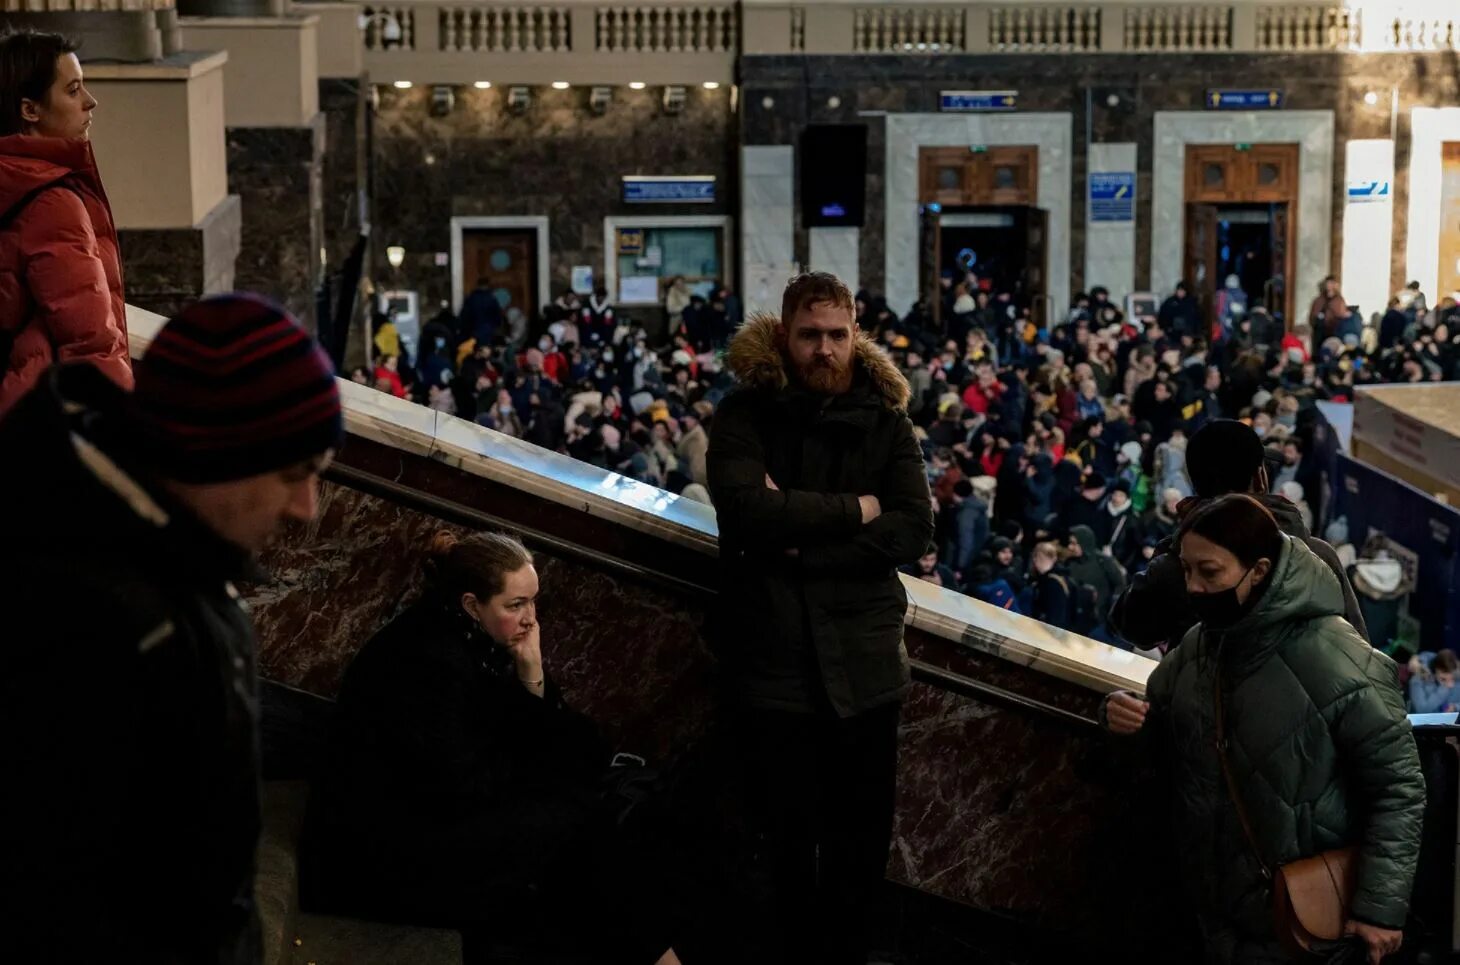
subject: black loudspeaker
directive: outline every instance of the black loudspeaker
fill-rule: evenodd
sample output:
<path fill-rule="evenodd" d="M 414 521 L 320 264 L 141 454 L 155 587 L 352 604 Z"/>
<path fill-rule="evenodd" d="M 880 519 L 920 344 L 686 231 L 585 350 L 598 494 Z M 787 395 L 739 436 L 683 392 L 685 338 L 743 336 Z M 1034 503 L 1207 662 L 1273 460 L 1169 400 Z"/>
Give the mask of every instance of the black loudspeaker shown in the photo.
<path fill-rule="evenodd" d="M 867 127 L 863 125 L 810 125 L 802 132 L 799 171 L 803 226 L 808 227 L 860 227 L 864 224 L 867 151 Z"/>

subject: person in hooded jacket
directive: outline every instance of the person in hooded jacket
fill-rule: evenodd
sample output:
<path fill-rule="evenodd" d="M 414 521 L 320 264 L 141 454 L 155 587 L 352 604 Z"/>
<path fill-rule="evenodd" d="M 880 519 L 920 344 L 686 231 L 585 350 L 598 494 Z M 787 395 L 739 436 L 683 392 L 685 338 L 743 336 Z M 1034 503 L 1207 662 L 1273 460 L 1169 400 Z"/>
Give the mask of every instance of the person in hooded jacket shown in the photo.
<path fill-rule="evenodd" d="M 1163 301 L 1158 313 L 1159 327 L 1177 336 L 1184 334 L 1199 334 L 1202 328 L 1200 320 L 1201 316 L 1200 306 L 1197 300 L 1191 293 L 1190 286 L 1184 281 L 1179 281 L 1175 287 L 1173 294 Z"/>
<path fill-rule="evenodd" d="M 1233 493 L 1251 493 L 1276 519 L 1284 532 L 1303 540 L 1335 574 L 1345 601 L 1344 616 L 1362 637 L 1368 639 L 1367 626 L 1354 591 L 1333 548 L 1307 531 L 1296 508 L 1283 497 L 1268 495 L 1268 476 L 1264 461 L 1264 448 L 1255 431 L 1242 422 L 1214 419 L 1193 436 L 1187 447 L 1187 471 L 1198 501 L 1206 501 Z M 1111 612 L 1111 625 L 1126 639 L 1143 649 L 1178 645 L 1197 619 L 1185 596 L 1180 558 L 1172 541 L 1164 541 L 1145 573 L 1131 579 L 1129 586 L 1119 595 Z"/>
<path fill-rule="evenodd" d="M 1052 500 L 1054 485 L 1052 462 L 1049 455 L 1039 451 L 1031 459 L 1022 482 L 1024 495 L 1023 520 L 1027 529 L 1031 532 L 1035 532 L 1045 527 L 1052 512 Z"/>
<path fill-rule="evenodd" d="M 1067 569 L 1061 565 L 1057 545 L 1051 542 L 1037 543 L 1031 553 L 1028 586 L 1020 593 L 1021 609 L 1034 618 L 1059 629 L 1074 630 L 1076 588 Z"/>
<path fill-rule="evenodd" d="M 1005 521 L 1022 521 L 1025 517 L 1025 484 L 1029 462 L 1025 454 L 1025 447 L 1020 443 L 1013 443 L 1006 451 L 998 471 L 993 510 L 994 519 Z"/>
<path fill-rule="evenodd" d="M 1186 518 L 1177 539 L 1189 604 L 1199 618 L 1180 647 L 1159 664 L 1149 679 L 1144 699 L 1128 692 L 1112 693 L 1100 710 L 1105 726 L 1116 735 L 1142 735 L 1167 781 L 1180 871 L 1199 922 L 1208 965 L 1276 965 L 1294 960 L 1276 940 L 1271 872 L 1292 862 L 1345 846 L 1358 848 L 1356 883 L 1346 914 L 1345 935 L 1361 940 L 1372 964 L 1400 949 L 1418 862 L 1426 796 L 1425 782 L 1392 660 L 1372 648 L 1343 617 L 1345 599 L 1336 575 L 1301 539 L 1282 533 L 1272 514 L 1250 494 L 1230 494 L 1198 508 Z"/>
<path fill-rule="evenodd" d="M 1077 525 L 1071 528 L 1067 547 L 1069 554 L 1067 565 L 1071 577 L 1078 586 L 1093 589 L 1093 612 L 1088 614 L 1093 626 L 1075 628 L 1099 639 L 1106 639 L 1107 615 L 1111 602 L 1126 586 L 1125 573 L 1117 562 L 1105 553 L 1090 526 Z"/>
<path fill-rule="evenodd" d="M 1404 565 L 1388 550 L 1388 539 L 1382 534 L 1376 533 L 1365 542 L 1362 554 L 1347 570 L 1373 645 L 1386 651 L 1393 646 L 1399 635 L 1399 617 L 1405 600 L 1414 588 L 1414 580 L 1405 572 Z"/>
<path fill-rule="evenodd" d="M 0 415 L 15 405 L 54 363 L 84 362 L 93 365 L 122 389 L 133 388 L 118 240 L 111 211 L 88 136 L 97 102 L 86 87 L 75 44 L 60 35 L 23 30 L 0 35 Z"/>
<path fill-rule="evenodd" d="M 979 565 L 988 567 L 993 579 L 1006 581 L 1016 594 L 1023 590 L 1026 580 L 1024 561 L 1013 541 L 1006 536 L 998 535 L 991 538 L 979 560 Z"/>

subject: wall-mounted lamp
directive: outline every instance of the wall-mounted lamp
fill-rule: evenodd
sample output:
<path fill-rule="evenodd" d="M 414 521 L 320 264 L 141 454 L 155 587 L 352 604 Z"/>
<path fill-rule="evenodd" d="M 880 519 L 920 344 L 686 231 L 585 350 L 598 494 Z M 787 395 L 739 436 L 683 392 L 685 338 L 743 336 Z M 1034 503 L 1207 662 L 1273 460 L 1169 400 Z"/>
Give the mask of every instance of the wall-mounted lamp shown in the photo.
<path fill-rule="evenodd" d="M 387 261 L 393 269 L 399 269 L 403 263 L 405 255 L 405 249 L 401 246 L 387 246 L 386 251 Z"/>
<path fill-rule="evenodd" d="M 432 88 L 430 108 L 430 115 L 437 117 L 442 117 L 450 114 L 454 106 L 454 91 L 452 87 L 444 85 L 437 85 Z"/>
<path fill-rule="evenodd" d="M 400 22 L 393 14 L 384 11 L 380 11 L 369 15 L 362 13 L 357 17 L 357 24 L 362 33 L 366 33 L 373 24 L 380 23 L 379 41 L 381 46 L 388 44 L 399 44 L 403 38 L 403 32 Z"/>
<path fill-rule="evenodd" d="M 1370 90 L 1365 93 L 1363 97 L 1364 103 L 1369 106 L 1375 106 L 1378 101 L 1378 94 L 1374 91 Z"/>
<path fill-rule="evenodd" d="M 667 86 L 664 90 L 662 105 L 665 114 L 677 114 L 681 112 L 684 106 L 686 98 L 686 88 L 682 86 Z"/>
<path fill-rule="evenodd" d="M 529 88 L 524 86 L 516 86 L 509 89 L 507 103 L 509 110 L 516 115 L 521 115 L 525 113 L 531 104 L 531 92 Z"/>
<path fill-rule="evenodd" d="M 591 89 L 589 100 L 589 107 L 593 114 L 601 116 L 606 113 L 612 98 L 612 88 L 607 86 L 596 86 Z"/>

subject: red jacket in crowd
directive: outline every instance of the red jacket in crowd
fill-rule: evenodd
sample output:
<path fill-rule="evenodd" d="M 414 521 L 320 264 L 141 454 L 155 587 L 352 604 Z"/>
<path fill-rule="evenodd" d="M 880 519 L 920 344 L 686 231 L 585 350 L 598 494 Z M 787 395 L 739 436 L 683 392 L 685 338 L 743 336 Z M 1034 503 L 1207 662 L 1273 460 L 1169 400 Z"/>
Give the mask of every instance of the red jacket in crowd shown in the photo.
<path fill-rule="evenodd" d="M 40 379 L 42 373 L 54 362 L 89 362 L 126 390 L 133 387 L 117 233 L 89 141 L 12 134 L 0 138 L 0 329 L 15 337 L 7 364 L 0 358 L 0 414 L 4 413 Z"/>

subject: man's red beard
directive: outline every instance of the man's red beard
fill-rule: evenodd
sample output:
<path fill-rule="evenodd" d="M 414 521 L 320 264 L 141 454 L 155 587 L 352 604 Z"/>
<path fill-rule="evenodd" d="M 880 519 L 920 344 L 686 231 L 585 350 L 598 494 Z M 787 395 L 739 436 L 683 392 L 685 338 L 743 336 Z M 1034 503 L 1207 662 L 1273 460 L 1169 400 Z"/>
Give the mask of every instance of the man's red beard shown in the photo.
<path fill-rule="evenodd" d="M 827 395 L 836 395 L 843 394 L 851 389 L 853 369 L 851 365 L 841 366 L 833 359 L 815 360 L 809 365 L 799 366 L 797 370 L 801 383 L 811 391 Z"/>

